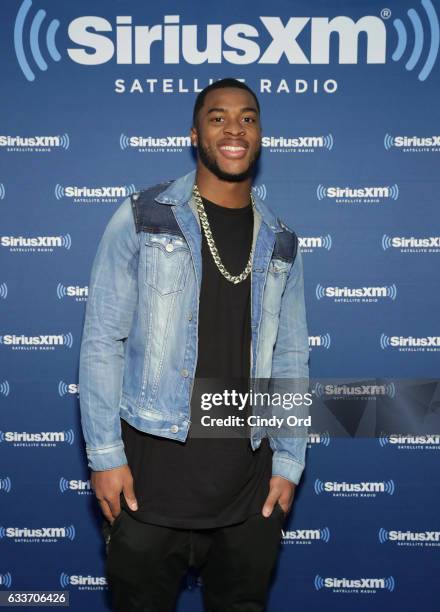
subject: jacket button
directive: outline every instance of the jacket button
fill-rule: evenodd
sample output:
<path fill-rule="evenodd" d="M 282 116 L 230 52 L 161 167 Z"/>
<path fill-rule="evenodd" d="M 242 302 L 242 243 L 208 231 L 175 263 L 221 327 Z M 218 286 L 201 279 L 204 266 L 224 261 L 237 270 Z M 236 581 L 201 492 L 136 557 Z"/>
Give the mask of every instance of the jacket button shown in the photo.
<path fill-rule="evenodd" d="M 189 374 L 188 370 L 185 368 L 181 370 L 181 374 L 183 377 L 187 377 Z"/>
<path fill-rule="evenodd" d="M 172 252 L 174 249 L 174 248 L 173 244 L 169 243 L 165 247 L 168 252 Z"/>
<path fill-rule="evenodd" d="M 179 429 L 180 428 L 176 425 L 172 425 L 170 429 L 172 433 L 177 433 Z"/>
<path fill-rule="evenodd" d="M 189 312 L 188 315 L 188 320 L 192 320 L 193 314 L 192 316 L 192 312 Z"/>

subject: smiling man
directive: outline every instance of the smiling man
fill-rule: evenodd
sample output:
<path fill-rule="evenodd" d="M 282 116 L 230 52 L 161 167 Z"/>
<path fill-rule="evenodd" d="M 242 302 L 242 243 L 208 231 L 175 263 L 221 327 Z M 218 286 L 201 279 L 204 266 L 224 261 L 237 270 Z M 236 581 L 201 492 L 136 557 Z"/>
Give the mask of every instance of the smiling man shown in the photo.
<path fill-rule="evenodd" d="M 271 576 L 278 555 L 282 524 L 292 505 L 295 490 L 304 468 L 307 432 L 295 437 L 277 436 L 257 426 L 229 435 L 200 434 L 201 394 L 248 383 L 250 378 L 308 379 L 308 338 L 304 298 L 302 262 L 296 234 L 252 191 L 252 182 L 261 149 L 260 107 L 254 92 L 235 79 L 222 79 L 205 88 L 196 98 L 190 139 L 197 152 L 197 169 L 181 178 L 143 190 L 126 199 L 112 217 L 99 243 L 91 275 L 80 359 L 80 393 L 81 415 L 92 485 L 109 527 L 106 571 L 116 611 L 172 611 L 182 579 L 191 565 L 200 571 L 205 607 L 211 612 L 254 612 L 264 610 Z M 209 413 L 211 417 L 246 416 L 251 408 L 233 410 L 223 406 Z"/>

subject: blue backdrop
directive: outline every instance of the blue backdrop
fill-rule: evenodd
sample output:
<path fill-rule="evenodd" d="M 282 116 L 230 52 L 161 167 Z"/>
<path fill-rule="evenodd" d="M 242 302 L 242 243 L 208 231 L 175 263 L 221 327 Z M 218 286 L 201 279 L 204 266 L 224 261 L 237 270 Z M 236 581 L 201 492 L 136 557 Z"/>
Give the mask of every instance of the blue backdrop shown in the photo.
<path fill-rule="evenodd" d="M 311 357 L 311 376 L 360 380 L 372 377 L 433 378 L 439 376 L 439 292 L 440 213 L 438 207 L 440 132 L 438 51 L 440 3 L 429 0 L 353 1 L 237 1 L 233 3 L 103 1 L 8 0 L 0 6 L 2 110 L 0 133 L 0 361 L 0 590 L 69 590 L 71 610 L 109 610 L 100 513 L 91 491 L 80 426 L 77 378 L 79 351 L 90 270 L 100 236 L 113 212 L 128 194 L 162 180 L 179 177 L 195 166 L 188 137 L 195 94 L 212 80 L 229 76 L 245 80 L 258 94 L 262 108 L 263 154 L 254 189 L 298 232 L 303 250 Z M 389 436 L 350 439 L 315 430 L 310 437 L 306 468 L 284 536 L 268 610 L 338 611 L 438 611 L 440 534 L 438 473 L 439 436 L 400 440 Z M 189 579 L 179 603 L 179 612 L 201 611 L 198 580 Z"/>

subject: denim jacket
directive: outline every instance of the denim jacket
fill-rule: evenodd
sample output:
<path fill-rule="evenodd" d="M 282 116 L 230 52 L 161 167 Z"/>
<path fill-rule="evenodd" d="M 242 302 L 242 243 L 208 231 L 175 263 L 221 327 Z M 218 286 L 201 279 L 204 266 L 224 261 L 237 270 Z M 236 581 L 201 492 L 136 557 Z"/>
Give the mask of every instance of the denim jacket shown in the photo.
<path fill-rule="evenodd" d="M 80 353 L 79 386 L 81 420 L 89 467 L 96 471 L 111 469 L 127 463 L 121 436 L 120 416 L 140 431 L 181 441 L 186 441 L 191 422 L 190 401 L 197 361 L 199 300 L 202 274 L 201 227 L 192 191 L 196 170 L 174 181 L 169 181 L 138 192 L 125 199 L 111 217 L 100 240 L 91 270 Z M 251 274 L 251 378 L 308 379 L 309 348 L 304 297 L 302 258 L 295 232 L 279 219 L 254 192 L 253 260 Z M 264 435 L 268 435 L 273 454 L 273 473 L 298 484 L 304 468 L 307 435 L 293 437 L 277 436 L 265 433 L 264 427 L 254 426 L 250 435 L 252 449 L 258 448 Z"/>

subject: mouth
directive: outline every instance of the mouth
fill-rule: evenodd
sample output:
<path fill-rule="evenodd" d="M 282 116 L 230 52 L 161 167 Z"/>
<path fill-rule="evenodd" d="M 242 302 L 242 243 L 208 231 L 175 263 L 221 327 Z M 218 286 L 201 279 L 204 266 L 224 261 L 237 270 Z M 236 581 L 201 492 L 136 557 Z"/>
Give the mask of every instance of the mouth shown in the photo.
<path fill-rule="evenodd" d="M 242 144 L 224 144 L 218 145 L 218 149 L 223 156 L 228 159 L 241 159 L 245 157 L 247 152 L 248 147 Z"/>

